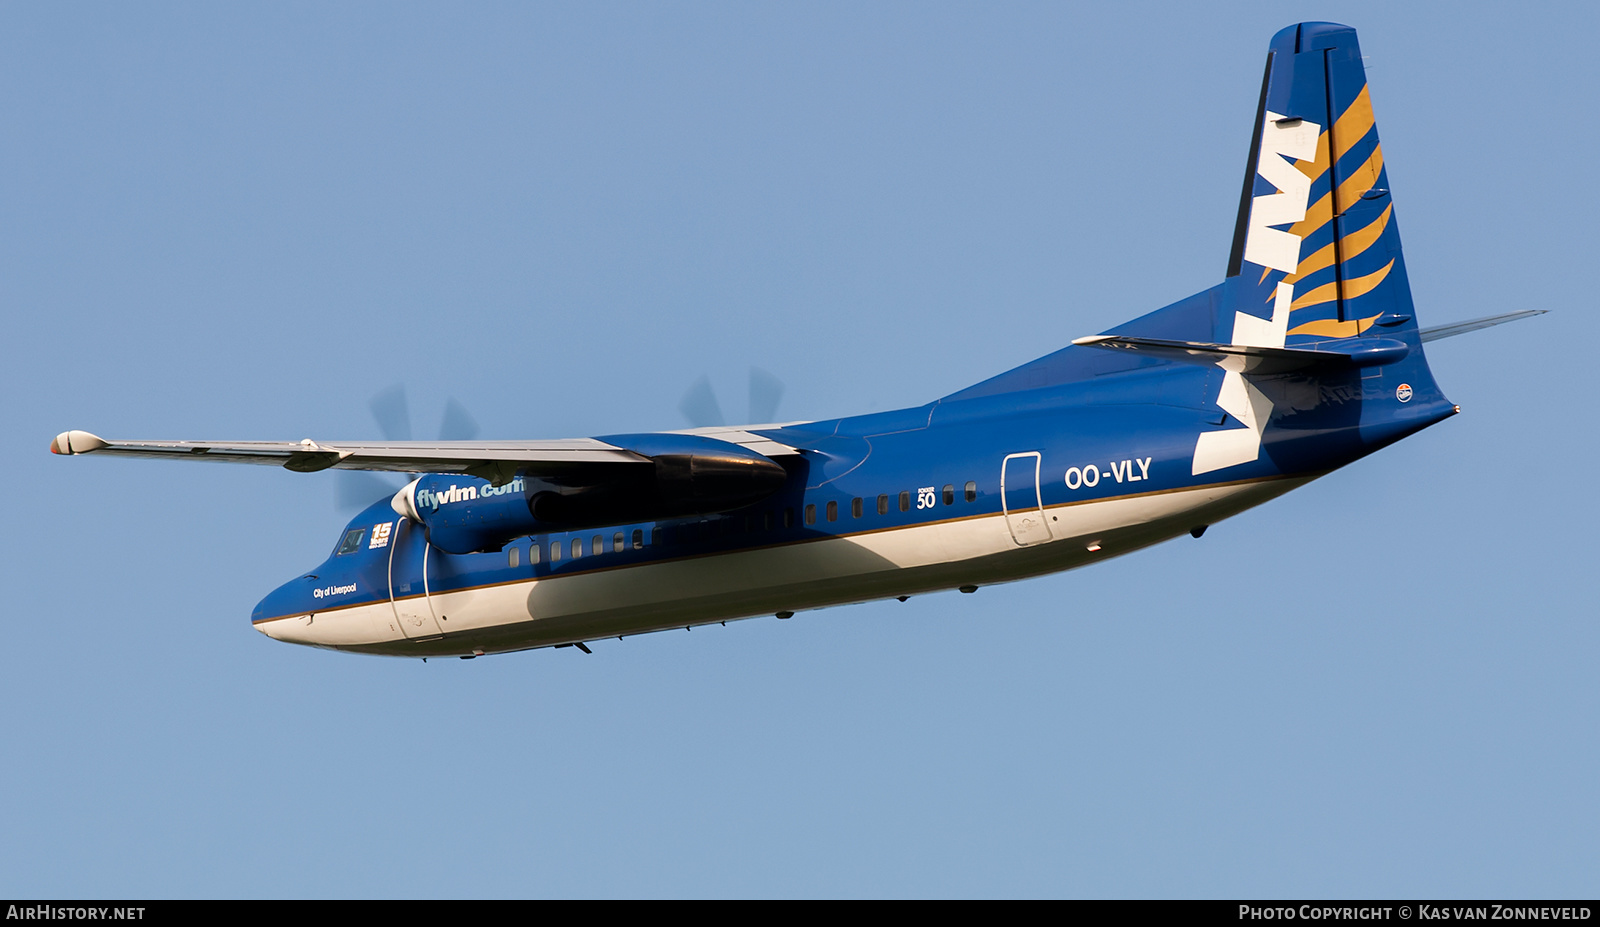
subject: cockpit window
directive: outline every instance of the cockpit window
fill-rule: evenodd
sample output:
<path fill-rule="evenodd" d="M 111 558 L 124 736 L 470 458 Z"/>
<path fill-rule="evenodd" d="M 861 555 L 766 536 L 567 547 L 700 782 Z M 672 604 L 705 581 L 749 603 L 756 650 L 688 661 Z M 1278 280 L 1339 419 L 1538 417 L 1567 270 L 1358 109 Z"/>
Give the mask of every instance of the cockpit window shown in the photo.
<path fill-rule="evenodd" d="M 345 535 L 335 555 L 343 555 L 359 550 L 367 529 L 363 527 L 349 530 Z"/>

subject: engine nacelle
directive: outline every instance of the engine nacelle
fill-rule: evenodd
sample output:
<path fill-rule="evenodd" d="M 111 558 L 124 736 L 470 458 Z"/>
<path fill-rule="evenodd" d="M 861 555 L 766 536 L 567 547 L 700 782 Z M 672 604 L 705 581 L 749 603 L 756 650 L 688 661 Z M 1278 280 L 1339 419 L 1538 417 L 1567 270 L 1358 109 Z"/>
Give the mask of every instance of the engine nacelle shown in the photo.
<path fill-rule="evenodd" d="M 702 436 L 671 434 L 609 436 L 600 440 L 640 455 L 639 461 L 574 468 L 571 472 L 537 476 L 520 475 L 500 486 L 466 475 L 426 474 L 406 486 L 391 501 L 395 511 L 424 527 L 430 544 L 446 552 L 460 554 L 501 549 L 509 541 L 523 535 L 714 514 L 754 504 L 784 487 L 790 475 L 781 464 L 743 446 Z"/>
<path fill-rule="evenodd" d="M 526 481 L 519 476 L 499 487 L 476 477 L 445 474 L 428 474 L 414 480 L 395 495 L 391 504 L 396 512 L 423 526 L 431 545 L 450 553 L 467 553 L 499 549 L 512 539 L 538 530 L 539 526 L 530 509 Z"/>

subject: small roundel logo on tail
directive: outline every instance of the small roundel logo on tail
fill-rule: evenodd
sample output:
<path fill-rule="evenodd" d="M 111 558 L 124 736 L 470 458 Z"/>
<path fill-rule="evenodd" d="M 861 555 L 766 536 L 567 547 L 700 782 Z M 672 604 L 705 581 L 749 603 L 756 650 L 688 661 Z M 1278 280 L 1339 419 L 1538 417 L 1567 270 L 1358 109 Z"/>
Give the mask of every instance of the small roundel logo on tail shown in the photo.
<path fill-rule="evenodd" d="M 1406 383 L 1401 383 L 1396 390 L 1396 398 L 1402 403 L 1407 402 L 1411 399 L 1413 394 L 1412 387 Z"/>

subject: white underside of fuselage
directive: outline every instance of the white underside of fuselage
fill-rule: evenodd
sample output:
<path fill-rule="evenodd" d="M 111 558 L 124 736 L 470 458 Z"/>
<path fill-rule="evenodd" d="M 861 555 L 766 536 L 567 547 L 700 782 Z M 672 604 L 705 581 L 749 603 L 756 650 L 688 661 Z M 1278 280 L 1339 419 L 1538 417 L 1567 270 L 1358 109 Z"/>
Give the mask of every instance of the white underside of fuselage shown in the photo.
<path fill-rule="evenodd" d="M 1019 546 L 1004 514 L 994 514 L 663 561 L 606 565 L 603 553 L 590 571 L 439 593 L 395 603 L 385 601 L 263 621 L 255 627 L 276 640 L 344 650 L 399 656 L 471 655 L 549 646 L 1013 580 L 1075 568 L 1153 544 L 1258 505 L 1307 482 L 1305 477 L 1165 491 L 1045 508 L 1050 541 Z M 421 615 L 430 610 L 441 634 Z"/>

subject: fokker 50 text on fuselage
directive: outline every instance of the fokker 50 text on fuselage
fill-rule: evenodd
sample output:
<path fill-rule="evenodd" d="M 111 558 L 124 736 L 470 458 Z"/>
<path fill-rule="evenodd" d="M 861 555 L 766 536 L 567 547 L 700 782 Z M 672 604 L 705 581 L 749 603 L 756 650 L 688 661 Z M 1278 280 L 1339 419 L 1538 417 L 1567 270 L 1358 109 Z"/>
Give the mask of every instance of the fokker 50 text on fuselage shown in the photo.
<path fill-rule="evenodd" d="M 422 442 L 107 441 L 82 431 L 63 432 L 51 445 L 54 452 L 269 464 L 303 472 L 335 468 L 406 472 L 417 478 L 350 521 L 325 561 L 263 598 L 251 619 L 256 629 L 277 640 L 372 654 L 463 656 L 584 643 L 603 638 L 1016 580 L 1085 565 L 1183 535 L 1278 496 L 1456 413 L 1429 371 L 1422 343 L 1532 313 L 1520 312 L 1437 328 L 1418 328 L 1389 180 L 1354 30 L 1334 24 L 1305 23 L 1282 30 L 1271 40 L 1225 280 L 1209 289 L 920 407 L 830 420 L 559 440 Z"/>

